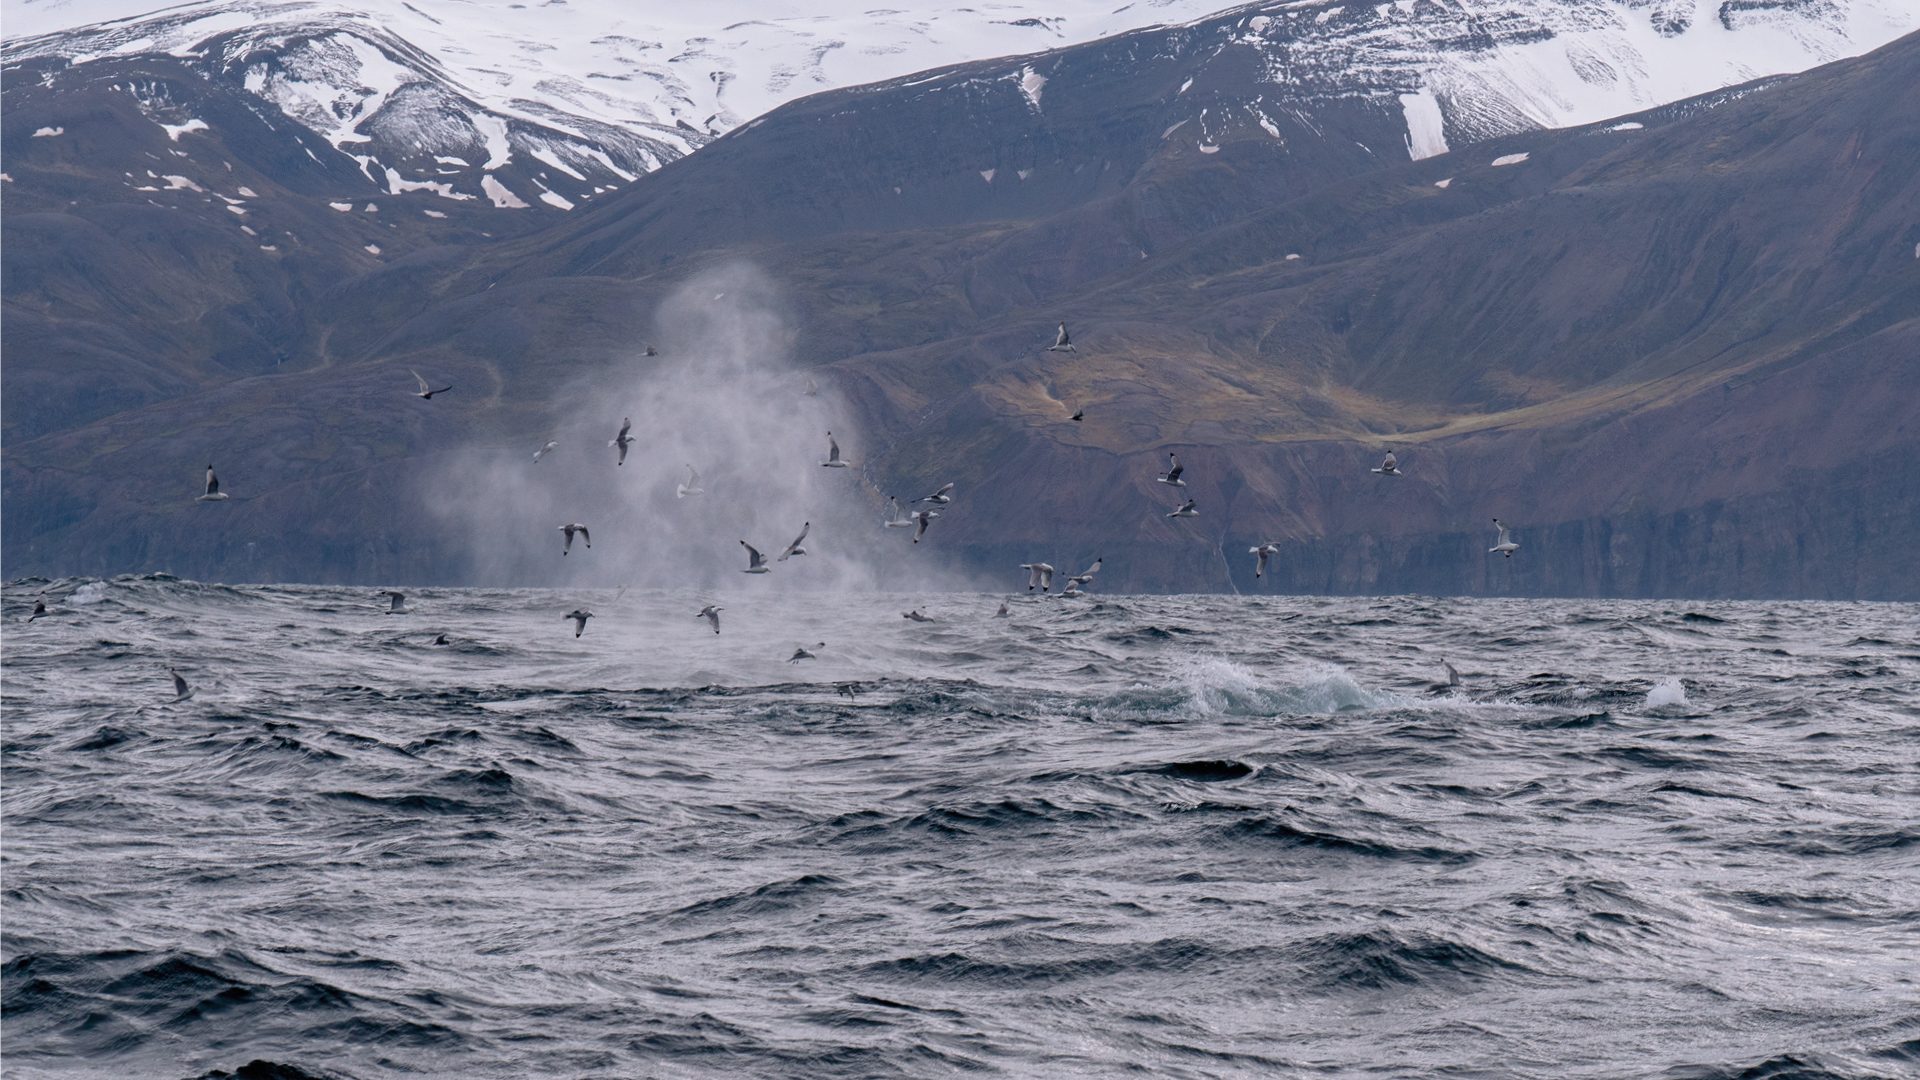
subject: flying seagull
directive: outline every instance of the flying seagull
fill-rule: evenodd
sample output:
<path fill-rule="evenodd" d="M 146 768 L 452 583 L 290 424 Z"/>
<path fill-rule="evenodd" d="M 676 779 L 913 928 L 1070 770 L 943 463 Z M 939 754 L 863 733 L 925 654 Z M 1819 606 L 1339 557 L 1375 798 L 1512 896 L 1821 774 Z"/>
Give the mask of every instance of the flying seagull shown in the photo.
<path fill-rule="evenodd" d="M 766 565 L 765 559 L 762 553 L 744 540 L 738 541 L 749 555 L 749 566 L 744 572 L 752 574 L 762 574 L 769 573 L 771 568 Z"/>
<path fill-rule="evenodd" d="M 884 525 L 889 528 L 914 528 L 914 522 L 898 502 L 897 497 L 889 496 L 890 516 Z"/>
<path fill-rule="evenodd" d="M 1103 558 L 1096 558 L 1095 562 L 1086 570 L 1082 574 L 1071 577 L 1068 582 L 1070 587 L 1075 587 L 1089 583 L 1099 571 L 1103 563 Z"/>
<path fill-rule="evenodd" d="M 808 553 L 802 546 L 810 530 L 810 522 L 805 522 L 800 534 L 783 552 L 775 561 L 785 561 L 792 556 L 804 555 Z"/>
<path fill-rule="evenodd" d="M 1073 579 L 1069 579 L 1068 584 L 1061 595 L 1065 598 L 1077 598 L 1085 594 L 1082 591 Z"/>
<path fill-rule="evenodd" d="M 903 618 L 917 622 L 929 622 L 936 621 L 931 617 L 926 615 L 918 609 L 903 613 Z"/>
<path fill-rule="evenodd" d="M 1394 476 L 1402 475 L 1398 468 L 1396 456 L 1389 450 L 1380 466 L 1370 471 L 1376 474 Z"/>
<path fill-rule="evenodd" d="M 196 691 L 187 682 L 177 670 L 169 668 L 173 683 L 176 696 L 173 700 L 177 702 L 186 700 L 192 697 Z"/>
<path fill-rule="evenodd" d="M 1033 590 L 1037 585 L 1044 593 L 1050 589 L 1051 581 L 1054 571 L 1054 566 L 1044 563 L 1021 564 L 1020 568 L 1029 571 L 1028 590 Z"/>
<path fill-rule="evenodd" d="M 1195 500 L 1189 499 L 1177 509 L 1165 515 L 1169 518 L 1188 517 L 1198 516 Z"/>
<path fill-rule="evenodd" d="M 1511 540 L 1508 527 L 1495 518 L 1493 522 L 1498 530 L 1498 542 L 1488 553 L 1498 552 L 1507 558 L 1511 558 L 1512 554 L 1519 549 L 1519 545 Z"/>
<path fill-rule="evenodd" d="M 550 440 L 541 448 L 534 453 L 533 460 L 536 464 L 543 456 L 554 450 L 557 445 L 557 440 Z"/>
<path fill-rule="evenodd" d="M 917 524 L 913 542 L 918 543 L 929 527 L 931 519 L 940 516 L 938 511 L 922 510 L 913 513 L 913 519 Z"/>
<path fill-rule="evenodd" d="M 46 616 L 49 612 L 44 600 L 36 600 L 33 611 L 26 621 L 29 623 L 41 617 Z"/>
<path fill-rule="evenodd" d="M 1175 486 L 1186 486 L 1181 477 L 1184 468 L 1179 463 L 1177 457 L 1173 452 L 1169 452 L 1170 467 L 1167 472 L 1158 476 L 1156 481 Z"/>
<path fill-rule="evenodd" d="M 1270 541 L 1249 549 L 1249 553 L 1256 556 L 1255 577 L 1261 579 L 1268 564 L 1270 557 L 1278 553 L 1279 549 L 1276 543 Z"/>
<path fill-rule="evenodd" d="M 576 638 L 580 637 L 583 633 L 588 619 L 595 617 L 592 611 L 584 609 L 576 609 L 562 617 L 573 620 L 576 625 Z"/>
<path fill-rule="evenodd" d="M 229 499 L 229 495 L 220 491 L 219 482 L 211 463 L 206 470 L 205 491 L 196 501 L 220 501 Z"/>
<path fill-rule="evenodd" d="M 689 495 L 704 495 L 704 489 L 699 486 L 699 476 L 696 469 L 689 462 L 686 466 L 688 471 L 688 480 L 684 483 L 676 486 L 676 498 L 683 498 Z"/>
<path fill-rule="evenodd" d="M 1441 661 L 1443 667 L 1446 673 L 1446 685 L 1450 687 L 1456 687 L 1460 685 L 1460 676 L 1457 670 L 1448 660 L 1443 657 Z"/>
<path fill-rule="evenodd" d="M 416 371 L 409 369 L 417 381 L 419 388 L 414 396 L 429 400 L 436 394 L 447 392 L 453 388 L 452 384 L 436 389 L 430 388 L 430 384 Z"/>
<path fill-rule="evenodd" d="M 700 610 L 695 617 L 707 619 L 715 634 L 720 634 L 720 618 L 719 613 L 725 609 L 720 606 L 709 604 Z"/>
<path fill-rule="evenodd" d="M 804 660 L 817 658 L 817 653 L 804 646 L 796 648 L 788 663 L 797 663 Z M 818 642 L 811 648 L 814 650 L 825 649 L 825 642 Z"/>
<path fill-rule="evenodd" d="M 1061 322 L 1058 327 L 1058 333 L 1055 343 L 1048 347 L 1046 351 L 1055 351 L 1076 352 L 1075 347 L 1071 344 L 1065 323 Z"/>
<path fill-rule="evenodd" d="M 390 607 L 383 613 L 389 615 L 412 613 L 405 605 L 405 593 L 396 591 L 388 591 L 382 594 L 390 599 Z"/>
<path fill-rule="evenodd" d="M 931 495 L 914 500 L 914 502 L 930 502 L 939 505 L 945 505 L 951 502 L 951 493 L 955 485 L 948 482 Z"/>
<path fill-rule="evenodd" d="M 623 424 L 615 439 L 610 441 L 608 445 L 618 447 L 618 465 L 623 465 L 629 447 L 635 440 L 630 437 L 632 422 L 629 416 L 628 418 L 623 418 Z"/>
<path fill-rule="evenodd" d="M 835 468 L 845 468 L 851 466 L 850 462 L 842 460 L 839 446 L 829 430 L 827 434 L 829 442 L 829 457 L 827 461 L 821 463 L 822 467 Z"/>
<path fill-rule="evenodd" d="M 568 523 L 556 527 L 564 533 L 563 556 L 569 553 L 573 538 L 576 532 L 581 536 L 587 548 L 591 549 L 590 535 L 587 526 L 581 523 Z"/>

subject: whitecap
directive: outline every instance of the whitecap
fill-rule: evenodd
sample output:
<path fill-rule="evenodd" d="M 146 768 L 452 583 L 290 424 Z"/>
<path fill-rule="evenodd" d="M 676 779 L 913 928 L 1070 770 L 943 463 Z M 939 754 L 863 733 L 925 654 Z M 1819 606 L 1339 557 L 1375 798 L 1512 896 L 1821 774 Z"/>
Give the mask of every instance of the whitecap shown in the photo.
<path fill-rule="evenodd" d="M 1667 678 L 1656 683 L 1647 695 L 1646 704 L 1647 708 L 1656 708 L 1666 706 L 1679 706 L 1684 707 L 1690 705 L 1685 688 L 1681 680 L 1677 678 Z"/>
<path fill-rule="evenodd" d="M 83 605 L 96 603 L 104 599 L 108 588 L 107 582 L 102 581 L 87 582 L 78 588 L 67 598 L 66 603 L 70 605 Z"/>

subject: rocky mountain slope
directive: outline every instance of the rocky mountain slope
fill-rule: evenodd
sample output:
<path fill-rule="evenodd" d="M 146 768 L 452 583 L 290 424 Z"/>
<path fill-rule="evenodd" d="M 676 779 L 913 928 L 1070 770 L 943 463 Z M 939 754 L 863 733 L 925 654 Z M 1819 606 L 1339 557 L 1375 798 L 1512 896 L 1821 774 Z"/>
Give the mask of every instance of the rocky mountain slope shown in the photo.
<path fill-rule="evenodd" d="M 877 490 L 909 490 L 940 477 L 975 493 L 943 530 L 943 543 L 984 566 L 1031 560 L 1033 547 L 1110 555 L 1113 584 L 1144 588 L 1250 588 L 1249 541 L 1281 540 L 1277 587 L 1313 590 L 1683 595 L 1913 596 L 1897 537 L 1920 522 L 1920 473 L 1908 465 L 1920 430 L 1920 352 L 1919 126 L 1920 38 L 1780 84 L 1571 131 L 1536 133 L 1389 169 L 1338 176 L 1293 196 L 1262 155 L 1169 155 L 1116 192 L 1050 215 L 912 230 L 817 230 L 783 243 L 741 241 L 712 258 L 748 253 L 791 287 L 799 355 L 823 364 L 868 420 L 868 467 Z M 646 229 L 678 237 L 679 217 L 650 213 L 642 190 L 561 233 L 525 240 L 512 268 L 491 264 L 490 290 L 528 298 L 510 307 L 455 301 L 404 313 L 366 343 L 369 351 L 528 370 L 512 344 L 563 332 L 531 311 L 569 296 L 566 335 L 588 356 L 649 331 L 619 299 L 660 295 L 690 272 L 687 253 L 657 265 Z M 1181 454 L 1202 519 L 1168 522 L 1169 492 L 1153 482 L 1169 449 Z M 689 191 L 724 182 L 742 165 L 714 153 L 659 175 Z M 1487 560 L 1493 516 L 1523 523 L 1526 560 Z M 1075 354 L 1041 352 L 1056 316 L 1079 327 Z M 1391 447 L 1410 473 L 1398 484 L 1366 472 Z M 743 216 L 740 236 L 778 233 L 785 215 Z M 1158 239 L 1151 252 L 1131 248 L 1143 231 Z"/>
<path fill-rule="evenodd" d="M 188 130 L 135 104 L 62 124 L 67 94 L 19 95 L 8 70 L 6 540 L 9 573 L 165 568 L 222 579 L 464 580 L 474 569 L 418 509 L 393 504 L 392 476 L 427 468 L 451 446 L 522 438 L 555 422 L 553 388 L 583 372 L 648 362 L 639 343 L 672 339 L 651 317 L 659 301 L 712 267 L 748 260 L 774 282 L 787 330 L 781 348 L 811 367 L 860 433 L 860 480 L 871 497 L 954 479 L 966 497 L 936 531 L 941 557 L 981 568 L 1106 554 L 1108 587 L 1142 589 L 1252 588 L 1249 543 L 1282 543 L 1269 589 L 1622 595 L 1916 596 L 1897 554 L 1920 505 L 1912 360 L 1920 327 L 1920 41 L 1904 40 L 1859 60 L 1566 132 L 1530 129 L 1415 160 L 1400 92 L 1327 99 L 1302 117 L 1251 99 L 1259 82 L 1235 82 L 1234 20 L 1164 33 L 1164 52 L 1128 68 L 1101 41 L 1032 61 L 972 66 L 793 103 L 557 222 L 507 235 L 489 224 L 528 216 L 361 188 L 375 214 L 327 209 L 288 223 L 315 251 L 278 278 L 248 260 L 273 254 L 221 216 L 245 222 L 264 171 L 223 179 L 251 156 L 306 159 L 305 135 L 265 120 L 253 137 Z M 247 461 L 252 492 L 215 539 L 177 489 L 208 455 Z M 107 175 L 72 136 L 111 113 L 124 132 L 150 126 L 154 178 Z M 474 391 L 392 415 L 383 407 L 409 366 Z M 1153 477 L 1174 449 L 1203 516 L 1177 522 Z M 1486 559 L 1493 515 L 1516 523 L 1525 554 L 1511 562 Z M 205 189 L 109 194 L 165 178 L 159 164 Z M 22 100 L 63 134 L 34 138 L 14 118 Z M 1044 353 L 1060 317 L 1075 326 L 1079 352 Z M 1394 447 L 1410 475 L 1385 481 L 1365 470 Z M 1189 143 L 1182 126 L 1235 113 Z M 228 368 L 205 362 L 230 339 Z"/>
<path fill-rule="evenodd" d="M 1862 52 L 1920 26 L 1920 12 L 1901 0 L 1808 4 L 1790 0 L 1507 0 L 1469 5 L 1418 0 L 1257 4 L 1212 15 L 1218 0 L 1168 0 L 1118 5 L 1062 0 L 1039 12 L 1022 5 L 923 4 L 900 10 L 831 3 L 784 15 L 742 0 L 675 12 L 550 3 L 359 0 L 345 5 L 302 0 L 218 0 L 152 9 L 152 0 L 75 4 L 8 0 L 6 62 L 160 63 L 248 98 L 250 108 L 306 128 L 311 151 L 357 170 L 389 195 L 417 192 L 504 209 L 571 210 L 786 102 L 820 91 L 902 77 L 925 94 L 1014 99 L 1034 112 L 1075 93 L 1071 81 L 1122 79 L 1176 99 L 1166 134 L 1205 149 L 1236 126 L 1258 125 L 1279 143 L 1352 102 L 1383 114 L 1381 130 L 1361 133 L 1359 150 L 1391 160 L 1520 130 L 1581 124 Z M 1006 161 L 955 161 L 956 176 L 1044 172 L 1045 140 Z M 1048 54 L 1044 51 L 1123 34 L 1102 49 Z M 964 80 L 915 73 L 954 63 L 969 65 Z M 979 58 L 1012 54 L 1038 61 L 982 65 Z"/>
<path fill-rule="evenodd" d="M 45 432 L 202 389 L 233 374 L 328 364 L 333 333 L 311 323 L 314 300 L 371 273 L 388 289 L 404 260 L 461 261 L 468 247 L 541 228 L 538 211 L 583 210 L 761 108 L 810 89 L 981 53 L 1097 36 L 1155 19 L 1175 23 L 1047 53 L 973 63 L 796 102 L 743 138 L 713 145 L 704 168 L 665 174 L 586 227 L 524 250 L 543 273 L 631 275 L 686 253 L 753 239 L 1099 213 L 1068 255 L 1043 250 L 967 287 L 981 313 L 1047 298 L 1230 217 L 1240 207 L 1500 134 L 1587 121 L 1869 48 L 1920 21 L 1920 10 L 1892 0 L 1823 4 L 1563 0 L 1498 4 L 1257 4 L 1178 24 L 1212 1 L 1102 7 L 1072 0 L 1033 18 L 994 6 L 871 12 L 825 8 L 798 17 L 741 21 L 724 6 L 668 20 L 551 5 L 263 2 L 184 4 L 149 13 L 146 0 L 74 6 L 9 0 L 4 81 L 7 229 L 32 241 L 9 246 L 7 344 L 48 356 L 48 378 L 30 365 L 15 372 L 47 396 L 8 395 L 8 437 Z"/>

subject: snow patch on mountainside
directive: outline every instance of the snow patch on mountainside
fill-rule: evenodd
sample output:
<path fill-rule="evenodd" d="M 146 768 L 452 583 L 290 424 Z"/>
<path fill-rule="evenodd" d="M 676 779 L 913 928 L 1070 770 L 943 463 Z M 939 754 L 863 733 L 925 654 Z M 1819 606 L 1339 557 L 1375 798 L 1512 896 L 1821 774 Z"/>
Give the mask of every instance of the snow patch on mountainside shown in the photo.
<path fill-rule="evenodd" d="M 1021 88 L 1030 105 L 1037 113 L 1040 109 L 1040 103 L 1041 93 L 1048 80 L 1046 76 L 1039 74 L 1030 65 L 1023 68 L 1021 72 Z"/>
<path fill-rule="evenodd" d="M 158 125 L 168 134 L 170 141 L 178 141 L 181 135 L 191 132 L 209 130 L 209 125 L 203 120 L 196 118 L 191 118 L 178 125 L 162 123 Z"/>
<path fill-rule="evenodd" d="M 492 175 L 484 175 L 481 180 L 483 191 L 496 207 L 507 209 L 517 209 L 528 208 L 528 204 Z"/>
<path fill-rule="evenodd" d="M 1411 160 L 1418 160 L 1446 153 L 1448 148 L 1444 133 L 1444 119 L 1438 100 L 1431 91 L 1424 88 L 1417 93 L 1398 95 L 1408 129 L 1407 144 Z"/>

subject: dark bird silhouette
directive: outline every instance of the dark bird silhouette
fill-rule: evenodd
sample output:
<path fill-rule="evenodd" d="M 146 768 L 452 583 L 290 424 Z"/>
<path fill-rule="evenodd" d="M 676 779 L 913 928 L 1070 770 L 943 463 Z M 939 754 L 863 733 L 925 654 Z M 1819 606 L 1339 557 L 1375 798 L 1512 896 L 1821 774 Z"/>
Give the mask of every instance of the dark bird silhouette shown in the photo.
<path fill-rule="evenodd" d="M 453 388 L 452 384 L 436 389 L 430 388 L 429 383 L 416 371 L 409 369 L 416 379 L 419 387 L 414 396 L 429 400 L 436 394 L 447 392 Z"/>

